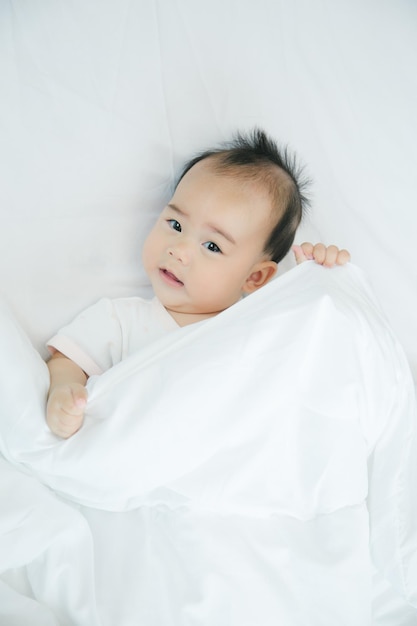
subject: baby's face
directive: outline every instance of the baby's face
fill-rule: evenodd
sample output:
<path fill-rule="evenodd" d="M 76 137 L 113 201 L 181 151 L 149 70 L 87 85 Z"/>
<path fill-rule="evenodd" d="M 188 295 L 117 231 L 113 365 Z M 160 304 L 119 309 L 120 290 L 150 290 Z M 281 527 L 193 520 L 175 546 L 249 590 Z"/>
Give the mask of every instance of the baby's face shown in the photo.
<path fill-rule="evenodd" d="M 191 168 L 180 182 L 170 202 L 164 209 L 144 244 L 143 262 L 153 287 L 155 294 L 180 325 L 184 325 L 215 315 L 238 301 L 243 293 L 254 291 L 259 285 L 261 268 L 267 267 L 268 280 L 275 271 L 276 265 L 265 257 L 263 249 L 272 227 L 271 206 L 269 195 L 254 182 L 235 179 L 229 175 L 215 173 L 209 160 L 203 160 Z"/>

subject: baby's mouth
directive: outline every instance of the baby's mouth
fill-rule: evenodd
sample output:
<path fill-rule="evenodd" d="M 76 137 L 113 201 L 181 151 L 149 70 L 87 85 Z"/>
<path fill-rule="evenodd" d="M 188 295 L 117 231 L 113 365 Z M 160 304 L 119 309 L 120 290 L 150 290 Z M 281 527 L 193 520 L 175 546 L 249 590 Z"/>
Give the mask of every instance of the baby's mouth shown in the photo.
<path fill-rule="evenodd" d="M 183 285 L 184 283 L 177 278 L 174 274 L 166 269 L 162 268 L 161 267 L 160 272 L 168 282 L 179 285 Z"/>

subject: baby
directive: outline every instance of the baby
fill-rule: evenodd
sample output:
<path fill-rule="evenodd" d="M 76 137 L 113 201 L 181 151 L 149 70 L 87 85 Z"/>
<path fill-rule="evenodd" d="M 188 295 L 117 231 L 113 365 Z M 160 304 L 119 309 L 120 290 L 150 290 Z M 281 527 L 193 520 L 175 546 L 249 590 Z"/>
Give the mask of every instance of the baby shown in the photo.
<path fill-rule="evenodd" d="M 163 210 L 145 242 L 143 250 L 143 263 L 156 297 L 148 301 L 140 298 L 103 299 L 82 313 L 47 343 L 53 355 L 48 363 L 51 379 L 47 408 L 47 424 L 56 435 L 67 439 L 80 429 L 87 400 L 86 382 L 89 376 L 99 374 L 165 333 L 219 314 L 245 296 L 264 286 L 276 275 L 278 264 L 290 249 L 307 203 L 304 193 L 305 184 L 293 157 L 281 149 L 262 131 L 256 130 L 247 136 L 238 135 L 234 141 L 217 149 L 202 153 L 187 164 L 179 180 L 172 198 Z M 297 263 L 311 259 L 329 267 L 349 261 L 349 253 L 336 247 L 305 243 L 293 248 Z"/>

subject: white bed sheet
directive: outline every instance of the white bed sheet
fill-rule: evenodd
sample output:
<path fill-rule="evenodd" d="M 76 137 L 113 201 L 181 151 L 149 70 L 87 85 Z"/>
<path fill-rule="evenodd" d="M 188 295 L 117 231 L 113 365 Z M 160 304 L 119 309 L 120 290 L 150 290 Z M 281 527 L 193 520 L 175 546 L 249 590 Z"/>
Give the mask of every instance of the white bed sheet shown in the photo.
<path fill-rule="evenodd" d="M 0 3 L 0 291 L 38 352 L 46 357 L 45 340 L 97 298 L 150 294 L 148 282 L 140 264 L 140 248 L 150 226 L 171 192 L 173 181 L 190 154 L 229 137 L 234 130 L 260 126 L 298 152 L 313 180 L 311 213 L 297 237 L 349 248 L 355 262 L 364 269 L 417 378 L 417 273 L 414 253 L 416 232 L 417 94 L 417 7 L 411 0 L 342 0 L 336 3 L 301 0 L 213 0 L 209 2 L 154 0 L 10 0 Z M 55 626 L 60 623 L 94 626 L 101 618 L 105 626 L 128 626 L 140 617 L 147 626 L 208 624 L 261 623 L 266 625 L 274 612 L 291 626 L 314 619 L 302 612 L 328 594 L 326 567 L 303 594 L 277 595 L 272 563 L 282 562 L 287 576 L 300 570 L 296 561 L 315 552 L 298 552 L 298 543 L 274 552 L 276 533 L 288 536 L 288 528 L 227 514 L 219 525 L 217 517 L 190 519 L 185 509 L 154 498 L 129 511 L 109 511 L 65 501 L 11 465 L 3 466 L 0 523 L 8 550 L 1 551 L 0 626 Z M 370 579 L 374 590 L 372 626 L 415 626 L 415 613 L 364 563 L 357 595 L 357 607 L 369 600 Z M 62 589 L 73 589 L 67 545 L 83 546 L 84 557 L 94 545 L 95 562 L 86 558 L 84 586 L 88 600 L 70 598 Z M 33 501 L 32 513 L 18 526 L 8 514 L 11 488 L 19 495 L 23 513 Z M 38 392 L 47 382 L 36 352 L 31 352 L 26 373 L 36 371 L 28 389 Z M 32 549 L 33 562 L 21 569 L 8 538 L 19 534 L 25 560 Z M 58 520 L 46 534 L 29 521 L 49 509 Z M 346 596 L 344 588 L 327 605 L 332 626 Z M 48 596 L 49 583 L 59 568 L 62 575 L 61 595 Z M 0 359 L 8 356 L 3 325 L 0 335 Z M 352 605 L 345 612 L 354 626 L 362 625 Z M 240 602 L 236 613 L 227 606 L 224 593 Z M 347 513 L 363 524 L 366 510 L 351 510 Z M 42 426 L 35 434 L 44 447 L 48 434 Z M 43 604 L 29 600 L 33 583 Z M 325 532 L 324 526 L 312 524 L 311 536 Z M 280 274 L 293 265 L 290 256 L 280 267 Z M 33 440 L 26 436 L 29 454 L 34 454 Z M 100 616 L 94 616 L 94 587 Z M 254 616 L 249 602 L 259 597 Z M 290 520 L 291 530 L 297 538 L 297 522 Z M 321 615 L 313 625 L 325 625 Z M 204 555 L 193 548 L 204 545 Z"/>
<path fill-rule="evenodd" d="M 371 623 L 376 593 L 372 581 L 374 566 L 391 587 L 384 592 L 399 602 L 394 620 L 408 618 L 407 624 L 417 623 L 417 508 L 413 497 L 417 487 L 417 419 L 413 384 L 406 359 L 359 270 L 353 266 L 329 271 L 310 262 L 300 266 L 211 320 L 169 334 L 92 381 L 85 426 L 66 442 L 50 434 L 45 425 L 45 365 L 13 320 L 3 315 L 2 324 L 16 362 L 3 357 L 2 370 L 13 374 L 14 386 L 25 391 L 19 403 L 10 382 L 3 383 L 0 396 L 0 451 L 20 471 L 29 472 L 69 502 L 67 507 L 39 485 L 26 501 L 17 487 L 29 476 L 13 477 L 9 514 L 3 515 L 3 566 L 24 565 L 36 598 L 70 616 L 73 624 L 91 624 L 95 609 L 103 625 L 141 623 L 156 625 L 192 623 L 249 626 L 257 621 L 268 626 L 281 622 L 293 625 L 345 623 L 350 626 Z M 6 543 L 11 531 L 17 539 Z M 85 584 L 77 574 L 81 566 Z M 39 379 L 31 388 L 26 382 Z"/>

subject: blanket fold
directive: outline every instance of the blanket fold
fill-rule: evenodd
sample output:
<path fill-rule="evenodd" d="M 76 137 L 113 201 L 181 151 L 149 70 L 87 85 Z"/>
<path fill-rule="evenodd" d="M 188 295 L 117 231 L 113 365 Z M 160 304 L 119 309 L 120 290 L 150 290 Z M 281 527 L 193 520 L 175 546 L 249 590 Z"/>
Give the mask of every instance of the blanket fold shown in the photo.
<path fill-rule="evenodd" d="M 221 520 L 233 520 L 236 528 L 250 522 L 282 532 L 281 544 L 315 551 L 322 540 L 324 553 L 343 570 L 350 562 L 349 571 L 366 574 L 367 544 L 380 571 L 411 605 L 417 606 L 417 536 L 416 525 L 417 455 L 414 387 L 405 357 L 360 271 L 352 265 L 330 271 L 306 262 L 212 319 L 169 334 L 88 383 L 89 399 L 83 428 L 69 440 L 60 440 L 48 431 L 44 419 L 48 369 L 11 316 L 2 312 L 2 352 L 0 450 L 7 460 L 77 505 L 110 512 L 155 511 L 156 518 L 178 514 L 192 534 Z M 342 540 L 336 554 L 327 537 Z"/>
<path fill-rule="evenodd" d="M 351 267 L 330 272 L 306 263 L 209 321 L 187 327 L 167 336 L 88 383 L 89 397 L 84 427 L 68 441 L 60 440 L 47 430 L 44 418 L 47 377 L 46 368 L 17 328 L 3 330 L 9 341 L 19 343 L 21 351 L 19 374 L 12 389 L 3 389 L 2 397 L 13 395 L 1 424 L 1 450 L 6 458 L 35 473 L 46 485 L 83 504 L 111 510 L 133 509 L 156 488 L 168 488 L 185 500 L 196 500 L 204 507 L 262 515 L 285 512 L 303 519 L 362 501 L 367 495 L 367 458 L 384 426 L 384 411 L 395 396 L 398 348 L 358 269 Z M 20 394 L 32 400 L 19 407 Z M 347 481 L 346 466 L 352 467 Z"/>

